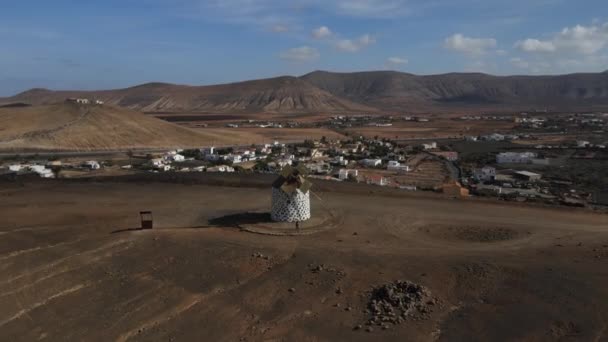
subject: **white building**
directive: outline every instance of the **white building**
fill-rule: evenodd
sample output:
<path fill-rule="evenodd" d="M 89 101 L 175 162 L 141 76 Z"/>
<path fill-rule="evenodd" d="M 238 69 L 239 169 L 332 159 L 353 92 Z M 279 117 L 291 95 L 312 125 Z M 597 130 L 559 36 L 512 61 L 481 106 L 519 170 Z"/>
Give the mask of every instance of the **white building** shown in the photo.
<path fill-rule="evenodd" d="M 158 168 L 163 166 L 164 164 L 164 160 L 161 158 L 150 159 L 150 164 L 154 167 Z"/>
<path fill-rule="evenodd" d="M 339 172 L 339 177 L 337 177 L 341 180 L 346 180 L 350 178 L 348 177 L 357 177 L 358 175 L 358 170 L 354 169 L 340 169 Z"/>
<path fill-rule="evenodd" d="M 29 170 L 33 172 L 38 174 L 40 177 L 45 178 L 53 178 L 54 176 L 54 172 L 53 174 L 52 170 L 48 169 L 43 165 L 31 165 L 30 167 L 29 165 Z"/>
<path fill-rule="evenodd" d="M 287 158 L 284 158 L 276 160 L 276 165 L 281 168 L 282 168 L 288 165 L 292 165 L 293 163 L 293 159 Z"/>
<path fill-rule="evenodd" d="M 92 161 L 87 161 L 83 163 L 83 167 L 88 168 L 92 170 L 97 170 L 101 168 L 100 164 L 96 161 L 90 160 Z"/>
<path fill-rule="evenodd" d="M 581 148 L 585 148 L 590 146 L 592 144 L 588 141 L 579 140 L 578 142 L 577 140 L 577 147 Z"/>
<path fill-rule="evenodd" d="M 424 149 L 424 150 L 435 149 L 437 148 L 437 143 L 435 142 L 431 142 L 433 143 L 426 144 L 422 144 L 422 145 Z"/>
<path fill-rule="evenodd" d="M 238 154 L 230 154 L 226 156 L 225 155 L 224 160 L 230 161 L 234 164 L 241 163 L 242 161 L 242 156 Z"/>
<path fill-rule="evenodd" d="M 233 167 L 225 165 L 220 165 L 216 166 L 207 168 L 207 172 L 234 172 L 235 170 Z"/>
<path fill-rule="evenodd" d="M 483 168 L 474 170 L 474 172 L 473 176 L 476 180 L 481 181 L 491 181 L 495 180 L 496 176 L 496 170 L 494 167 L 488 166 L 484 166 Z"/>
<path fill-rule="evenodd" d="M 24 167 L 20 164 L 13 164 L 8 166 L 9 170 L 9 171 L 14 172 L 19 172 Z"/>
<path fill-rule="evenodd" d="M 364 159 L 360 161 L 361 164 L 368 167 L 374 167 L 379 166 L 382 164 L 382 160 L 380 159 Z"/>
<path fill-rule="evenodd" d="M 173 162 L 181 162 L 185 161 L 185 156 L 182 155 L 177 153 L 177 151 L 171 151 L 164 156 L 165 160 Z"/>
<path fill-rule="evenodd" d="M 389 171 L 404 172 L 408 172 L 410 171 L 410 167 L 408 165 L 402 164 L 398 161 L 389 161 L 387 166 L 387 170 Z"/>
<path fill-rule="evenodd" d="M 537 154 L 533 152 L 524 152 L 520 153 L 516 152 L 504 152 L 497 154 L 496 159 L 497 163 L 502 164 L 508 163 L 515 164 L 526 164 L 531 163 L 533 159 L 537 158 Z"/>

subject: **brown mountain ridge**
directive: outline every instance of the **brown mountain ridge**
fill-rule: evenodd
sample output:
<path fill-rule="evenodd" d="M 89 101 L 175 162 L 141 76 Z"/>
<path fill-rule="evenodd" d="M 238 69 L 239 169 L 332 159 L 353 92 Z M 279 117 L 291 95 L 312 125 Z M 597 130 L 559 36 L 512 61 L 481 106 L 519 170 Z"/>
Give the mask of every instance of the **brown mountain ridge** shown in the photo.
<path fill-rule="evenodd" d="M 300 77 L 288 76 L 209 86 L 193 86 L 162 83 L 149 83 L 123 89 L 92 91 L 56 91 L 44 89 L 32 89 L 9 98 L 0 99 L 0 103 L 12 103 L 47 104 L 59 102 L 68 97 L 86 97 L 99 99 L 113 105 L 149 112 L 248 112 L 293 113 L 405 111 L 413 112 L 488 109 L 505 111 L 542 109 L 555 110 L 603 110 L 608 108 L 608 72 L 598 73 L 583 73 L 553 76 L 496 76 L 479 73 L 453 73 L 423 76 L 393 71 L 378 71 L 347 73 L 316 71 Z"/>

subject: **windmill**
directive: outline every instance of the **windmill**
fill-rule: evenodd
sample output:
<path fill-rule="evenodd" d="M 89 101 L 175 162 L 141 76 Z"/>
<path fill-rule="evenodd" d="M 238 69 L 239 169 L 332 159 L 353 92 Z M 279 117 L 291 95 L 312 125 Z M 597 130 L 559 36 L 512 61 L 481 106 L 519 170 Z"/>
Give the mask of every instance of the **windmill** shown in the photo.
<path fill-rule="evenodd" d="M 309 181 L 305 179 L 307 171 L 305 166 L 301 164 L 299 166 L 293 167 L 288 165 L 283 168 L 280 175 L 272 185 L 271 218 L 273 221 L 284 222 L 299 222 L 308 220 L 311 216 L 310 207 L 310 189 L 312 185 Z"/>

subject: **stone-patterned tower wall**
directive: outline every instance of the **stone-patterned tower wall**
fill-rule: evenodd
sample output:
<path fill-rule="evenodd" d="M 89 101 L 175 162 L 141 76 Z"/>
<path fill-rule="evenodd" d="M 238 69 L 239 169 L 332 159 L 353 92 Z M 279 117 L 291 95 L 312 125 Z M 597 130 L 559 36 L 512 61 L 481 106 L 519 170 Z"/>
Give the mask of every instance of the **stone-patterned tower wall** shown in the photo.
<path fill-rule="evenodd" d="M 311 216 L 309 191 L 305 193 L 298 189 L 294 192 L 290 194 L 285 192 L 278 188 L 272 187 L 271 212 L 271 218 L 273 221 L 284 222 L 299 222 L 308 220 Z"/>

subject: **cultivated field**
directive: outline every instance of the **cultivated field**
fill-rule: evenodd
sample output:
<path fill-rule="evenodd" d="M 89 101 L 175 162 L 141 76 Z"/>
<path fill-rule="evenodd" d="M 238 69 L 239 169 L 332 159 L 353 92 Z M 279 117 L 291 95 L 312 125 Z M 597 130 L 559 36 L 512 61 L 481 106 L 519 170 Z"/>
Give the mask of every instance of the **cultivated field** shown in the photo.
<path fill-rule="evenodd" d="M 190 178 L 182 184 L 156 180 L 150 174 L 145 181 L 51 181 L 1 182 L 0 190 L 0 334 L 6 341 L 61 340 L 169 340 L 246 341 L 269 340 L 361 341 L 496 340 L 603 340 L 608 318 L 608 216 L 583 211 L 509 205 L 496 202 L 446 199 L 438 196 L 406 193 L 377 187 L 316 182 L 313 213 L 329 211 L 339 220 L 331 229 L 307 236 L 270 236 L 247 233 L 221 223 L 222 216 L 269 210 L 269 179 L 243 181 L 238 174 L 224 181 L 241 187 L 202 185 Z M 385 330 L 366 331 L 369 288 L 399 279 L 409 280 L 427 287 L 436 300 L 426 320 L 408 319 Z M 154 230 L 137 231 L 139 210 L 152 210 L 155 222 Z"/>

